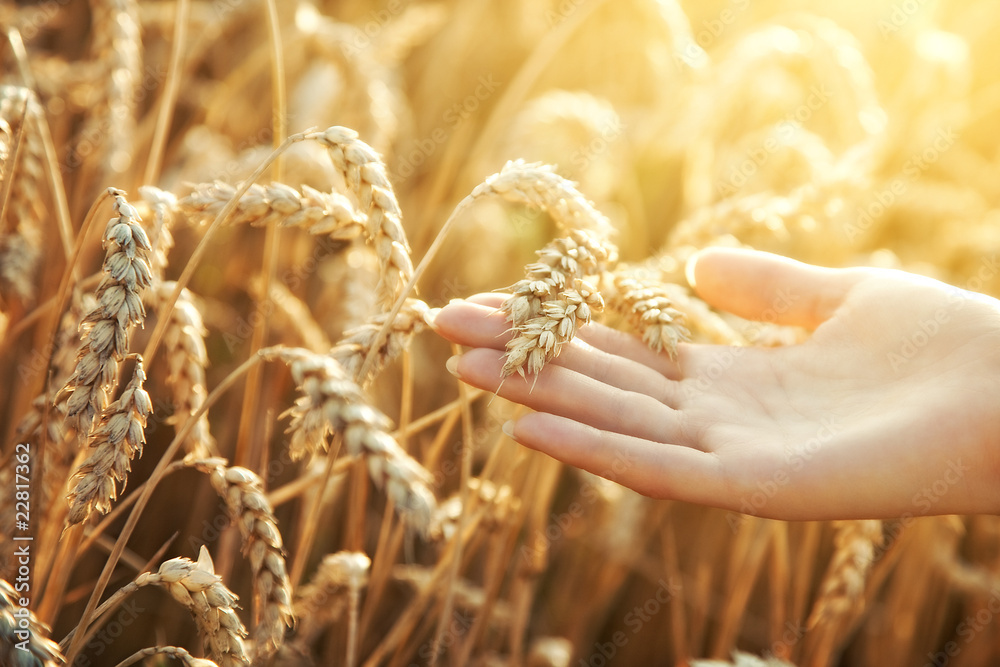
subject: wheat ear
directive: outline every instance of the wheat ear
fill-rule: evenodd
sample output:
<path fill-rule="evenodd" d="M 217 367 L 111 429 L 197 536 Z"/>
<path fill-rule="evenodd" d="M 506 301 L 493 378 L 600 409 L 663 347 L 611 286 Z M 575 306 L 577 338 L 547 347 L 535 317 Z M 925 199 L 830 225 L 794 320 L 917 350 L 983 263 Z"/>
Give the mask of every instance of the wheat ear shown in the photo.
<path fill-rule="evenodd" d="M 238 598 L 224 584 L 220 576 L 215 573 L 211 557 L 206 547 L 202 545 L 197 563 L 183 557 L 175 558 L 164 562 L 156 573 L 142 573 L 134 581 L 135 586 L 157 585 L 166 589 L 175 600 L 190 611 L 203 638 L 206 647 L 219 667 L 249 667 L 250 662 L 246 655 L 243 640 L 247 632 L 234 610 Z"/>
<path fill-rule="evenodd" d="M 125 173 L 131 164 L 134 143 L 136 89 L 141 79 L 141 50 L 138 1 L 134 0 L 101 0 L 92 4 L 92 28 L 94 36 L 93 50 L 97 61 L 107 66 L 108 70 L 103 79 L 107 84 L 104 101 L 89 118 L 81 133 L 81 142 L 97 141 L 100 146 L 99 154 L 102 159 L 102 168 L 107 176 Z"/>
<path fill-rule="evenodd" d="M 37 619 L 33 611 L 16 603 L 22 597 L 7 580 L 0 579 L 0 664 L 13 666 L 28 665 L 42 667 L 55 667 L 65 664 L 65 659 L 60 650 L 59 645 L 48 637 L 49 629 Z"/>
<path fill-rule="evenodd" d="M 436 503 L 429 486 L 432 476 L 422 465 L 406 453 L 388 432 L 390 421 L 385 415 L 368 404 L 359 386 L 332 357 L 317 354 L 301 348 L 276 348 L 267 353 L 266 357 L 279 359 L 288 365 L 303 395 L 283 414 L 291 417 L 289 431 L 292 435 L 289 447 L 292 458 L 297 459 L 328 447 L 327 436 L 335 433 L 341 436 L 349 454 L 353 456 L 364 456 L 371 477 L 379 488 L 383 488 L 405 521 L 426 535 Z"/>
<path fill-rule="evenodd" d="M 365 359 L 372 350 L 373 343 L 385 322 L 387 314 L 383 313 L 373 316 L 363 325 L 345 332 L 344 337 L 331 349 L 330 354 L 348 374 L 363 384 L 379 373 L 384 366 L 399 355 L 408 345 L 412 337 L 427 328 L 424 318 L 429 310 L 428 304 L 418 299 L 408 297 L 397 315 L 392 321 L 388 333 L 375 353 L 375 360 L 365 378 L 359 377 Z"/>
<path fill-rule="evenodd" d="M 301 228 L 314 235 L 327 235 L 339 239 L 353 239 L 363 233 L 364 216 L 358 214 L 347 198 L 339 193 L 325 193 L 303 185 L 301 194 L 290 186 L 280 183 L 272 183 L 268 185 L 253 184 L 240 199 L 234 213 L 229 219 L 229 224 L 246 224 L 254 226 L 266 226 L 272 224 Z M 177 207 L 192 223 L 199 224 L 208 223 L 215 219 L 236 193 L 236 186 L 217 181 L 210 184 L 198 184 L 189 195 L 178 200 Z"/>
<path fill-rule="evenodd" d="M 10 192 L 0 230 L 0 279 L 11 287 L 14 294 L 22 301 L 28 301 L 34 297 L 36 278 L 41 249 L 44 215 L 44 204 L 39 190 L 44 179 L 44 146 L 37 123 L 42 111 L 33 93 L 26 88 L 13 86 L 0 86 L 0 124 L 7 140 L 2 160 L 3 192 Z"/>
<path fill-rule="evenodd" d="M 171 390 L 175 414 L 169 419 L 177 427 L 182 426 L 184 421 L 200 409 L 207 395 L 206 372 L 208 361 L 204 340 L 206 333 L 201 314 L 190 291 L 186 287 L 180 293 L 173 307 L 167 316 L 171 320 L 164 332 L 163 341 L 167 372 L 166 381 Z M 197 458 L 205 458 L 218 452 L 215 441 L 211 434 L 207 412 L 202 414 L 191 431 L 185 443 L 186 452 Z M 176 286 L 174 281 L 158 283 L 152 291 L 152 302 L 157 309 L 170 298 Z"/>
<path fill-rule="evenodd" d="M 299 623 L 291 649 L 301 654 L 307 654 L 310 647 L 326 628 L 340 619 L 346 607 L 349 614 L 349 626 L 348 642 L 354 645 L 348 647 L 348 664 L 356 653 L 357 608 L 361 589 L 367 584 L 371 561 L 365 553 L 343 551 L 324 556 L 310 582 L 299 589 L 294 606 Z"/>
<path fill-rule="evenodd" d="M 99 305 L 82 320 L 83 342 L 79 350 L 76 369 L 66 385 L 66 390 L 72 390 L 67 402 L 67 417 L 83 439 L 89 434 L 95 416 L 101 413 L 107 403 L 106 393 L 113 387 L 118 371 L 118 364 L 128 352 L 130 333 L 133 326 L 144 322 L 145 312 L 142 302 L 142 292 L 152 283 L 148 257 L 151 247 L 137 212 L 126 200 L 122 191 L 109 187 L 109 193 L 114 197 L 117 216 L 109 221 L 102 241 L 107 251 L 103 268 L 104 276 L 96 292 Z"/>
<path fill-rule="evenodd" d="M 243 467 L 227 467 L 214 458 L 192 464 L 198 469 L 209 474 L 213 487 L 224 500 L 231 519 L 239 527 L 243 540 L 243 550 L 250 562 L 253 576 L 254 603 L 258 619 L 254 632 L 256 659 L 260 660 L 273 654 L 284 641 L 285 630 L 294 624 L 291 603 L 291 587 L 286 570 L 282 539 L 273 510 L 264 491 L 262 479 L 253 472 Z"/>
<path fill-rule="evenodd" d="M 506 345 L 507 352 L 502 373 L 507 376 L 515 372 L 521 375 L 538 373 L 547 362 L 558 355 L 562 347 L 574 337 L 578 328 L 591 320 L 592 314 L 603 310 L 604 302 L 599 292 L 582 278 L 599 272 L 606 262 L 614 256 L 614 251 L 594 234 L 583 230 L 573 230 L 568 237 L 554 240 L 539 252 L 539 261 L 526 266 L 526 277 L 510 287 L 511 296 L 501 305 L 501 311 L 505 313 L 515 335 Z"/>
<path fill-rule="evenodd" d="M 112 501 L 117 498 L 116 482 L 122 482 L 123 488 L 130 468 L 130 463 L 136 454 L 140 456 L 145 442 L 144 429 L 152 408 L 150 397 L 143 387 L 145 379 L 142 360 L 137 358 L 132 378 L 120 397 L 104 410 L 90 444 L 93 451 L 74 474 L 75 485 L 69 495 L 70 508 L 67 520 L 72 525 L 86 520 L 94 510 L 104 514 L 110 511 Z"/>
<path fill-rule="evenodd" d="M 853 521 L 836 521 L 835 551 L 824 578 L 819 595 L 808 620 L 807 627 L 812 628 L 851 613 L 862 603 L 866 578 L 874 560 L 876 546 L 881 545 L 883 537 L 882 522 L 877 520 L 857 520 Z"/>
<path fill-rule="evenodd" d="M 489 177 L 472 191 L 469 200 L 491 195 L 546 211 L 567 236 L 553 241 L 539 252 L 539 260 L 526 266 L 526 277 L 510 288 L 512 294 L 500 308 L 508 316 L 514 336 L 508 343 L 503 375 L 537 373 L 550 360 L 559 354 L 561 347 L 571 340 L 580 326 L 590 321 L 591 315 L 603 309 L 603 299 L 596 289 L 584 280 L 585 276 L 598 274 L 617 260 L 617 250 L 609 240 L 613 230 L 610 221 L 585 198 L 570 181 L 558 175 L 551 166 L 517 160 L 507 163 L 500 172 Z"/>
<path fill-rule="evenodd" d="M 380 279 L 376 290 L 379 303 L 386 308 L 391 306 L 413 274 L 410 252 L 401 221 L 401 211 L 383 162 L 375 150 L 358 138 L 357 132 L 348 128 L 334 126 L 322 132 L 310 134 L 309 138 L 316 140 L 326 147 L 334 166 L 342 175 L 348 189 L 357 200 L 360 211 L 366 215 L 365 232 L 367 239 L 373 244 L 380 267 Z"/>
<path fill-rule="evenodd" d="M 684 314 L 673 307 L 673 302 L 664 287 L 659 282 L 640 277 L 626 274 L 615 276 L 614 283 L 617 292 L 609 301 L 610 307 L 622 314 L 632 327 L 641 335 L 644 342 L 652 349 L 658 352 L 665 350 L 672 358 L 676 355 L 677 343 L 689 339 L 690 333 L 684 325 Z"/>

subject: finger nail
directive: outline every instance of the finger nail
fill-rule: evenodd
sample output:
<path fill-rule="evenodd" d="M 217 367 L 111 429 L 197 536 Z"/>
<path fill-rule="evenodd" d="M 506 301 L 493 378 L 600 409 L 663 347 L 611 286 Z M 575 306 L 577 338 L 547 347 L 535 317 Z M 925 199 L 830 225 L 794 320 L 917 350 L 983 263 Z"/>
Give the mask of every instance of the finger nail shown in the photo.
<path fill-rule="evenodd" d="M 458 371 L 458 363 L 461 355 L 454 355 L 447 360 L 445 366 L 449 373 L 456 377 L 460 377 Z"/>
<path fill-rule="evenodd" d="M 515 422 L 512 420 L 507 420 L 501 427 L 504 434 L 511 438 L 511 439 L 515 439 L 513 434 Z"/>
<path fill-rule="evenodd" d="M 435 329 L 435 320 L 437 316 L 440 312 L 442 308 L 431 308 L 425 312 L 423 318 L 426 324 L 433 329 Z"/>

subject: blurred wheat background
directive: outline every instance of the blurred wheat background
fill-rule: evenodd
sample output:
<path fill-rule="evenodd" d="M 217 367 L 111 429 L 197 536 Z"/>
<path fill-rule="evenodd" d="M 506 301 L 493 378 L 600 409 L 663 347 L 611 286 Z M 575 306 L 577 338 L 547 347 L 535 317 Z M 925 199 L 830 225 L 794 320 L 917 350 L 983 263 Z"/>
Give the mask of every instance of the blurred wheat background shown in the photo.
<path fill-rule="evenodd" d="M 683 262 L 708 245 L 750 246 L 829 266 L 866 265 L 901 268 L 1000 296 L 1000 50 L 1000 6 L 991 1 L 577 0 L 326 1 L 202 0 L 44 0 L 0 5 L 0 211 L 0 579 L 0 664 L 11 665 L 215 664 L 220 665 L 685 665 L 701 659 L 794 665 L 988 665 L 1000 662 L 1000 521 L 993 516 L 927 517 L 948 487 L 924 489 L 900 520 L 788 523 L 641 496 L 517 446 L 499 428 L 518 408 L 459 386 L 443 367 L 452 351 L 424 325 L 424 313 L 455 298 L 514 285 L 542 247 L 557 260 L 580 255 L 582 304 L 607 303 L 600 319 L 668 348 L 679 337 L 737 345 L 791 345 L 804 333 L 714 312 L 687 290 Z"/>

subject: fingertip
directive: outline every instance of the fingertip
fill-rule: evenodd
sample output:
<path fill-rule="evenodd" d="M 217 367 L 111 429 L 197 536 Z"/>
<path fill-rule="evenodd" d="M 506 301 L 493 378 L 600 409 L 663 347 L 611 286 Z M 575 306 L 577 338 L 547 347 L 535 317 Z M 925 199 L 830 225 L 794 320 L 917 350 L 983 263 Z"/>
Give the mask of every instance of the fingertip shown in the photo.
<path fill-rule="evenodd" d="M 424 313 L 423 318 L 425 323 L 433 330 L 437 330 L 436 321 L 437 316 L 441 312 L 442 308 L 431 308 Z"/>

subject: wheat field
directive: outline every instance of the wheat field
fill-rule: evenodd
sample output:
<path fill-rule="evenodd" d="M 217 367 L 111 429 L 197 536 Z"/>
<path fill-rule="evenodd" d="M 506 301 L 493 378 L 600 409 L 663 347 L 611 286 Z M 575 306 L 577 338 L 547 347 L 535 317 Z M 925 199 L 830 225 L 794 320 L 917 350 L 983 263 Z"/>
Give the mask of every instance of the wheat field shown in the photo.
<path fill-rule="evenodd" d="M 427 327 L 430 310 L 477 292 L 511 291 L 503 307 L 518 335 L 508 346 L 506 372 L 533 373 L 591 319 L 632 332 L 666 355 L 683 339 L 741 346 L 795 344 L 808 333 L 717 312 L 693 295 L 683 274 L 687 257 L 707 246 L 752 247 L 823 265 L 901 268 L 1000 297 L 1000 78 L 996 66 L 1000 8 L 990 1 L 876 0 L 834 3 L 775 0 L 301 0 L 42 0 L 0 4 L 0 398 L 0 665 L 451 665 L 556 667 L 622 665 L 988 665 L 1000 663 L 1000 520 L 993 516 L 933 516 L 937 487 L 915 497 L 913 513 L 888 521 L 783 522 L 733 512 L 649 498 L 516 445 L 500 428 L 523 408 L 459 384 L 444 367 L 453 350 Z"/>

